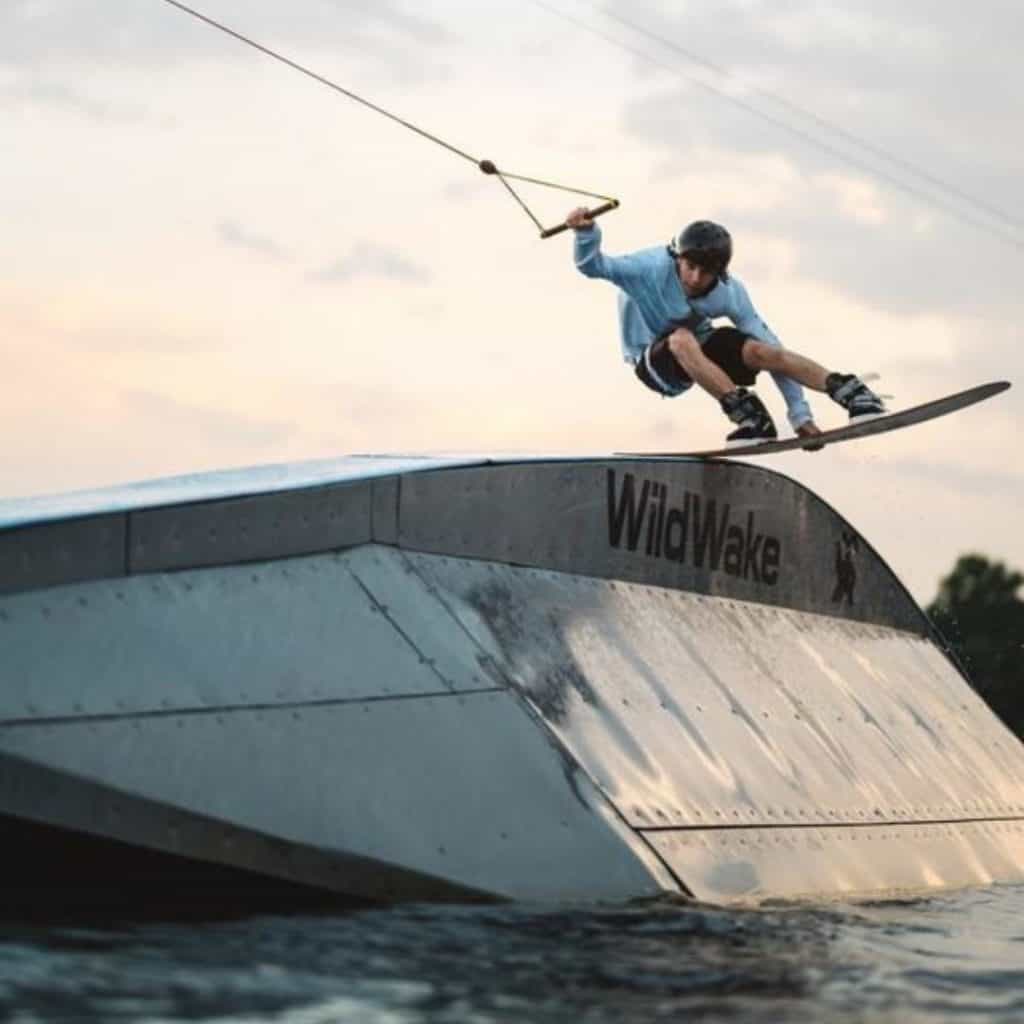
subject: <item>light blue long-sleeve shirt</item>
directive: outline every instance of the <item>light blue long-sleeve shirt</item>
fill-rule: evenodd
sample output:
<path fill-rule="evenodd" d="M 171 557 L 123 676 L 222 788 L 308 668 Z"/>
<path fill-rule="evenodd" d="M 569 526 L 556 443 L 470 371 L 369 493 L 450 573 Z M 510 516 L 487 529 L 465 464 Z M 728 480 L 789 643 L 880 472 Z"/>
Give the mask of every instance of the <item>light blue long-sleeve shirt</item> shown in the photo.
<path fill-rule="evenodd" d="M 701 343 L 705 342 L 713 330 L 712 318 L 725 317 L 744 333 L 767 344 L 780 346 L 780 342 L 757 313 L 744 286 L 734 275 L 719 281 L 709 293 L 699 298 L 688 298 L 678 277 L 675 260 L 664 245 L 612 258 L 601 252 L 601 229 L 596 225 L 575 232 L 575 265 L 585 276 L 609 280 L 619 287 L 619 309 L 622 350 L 625 361 L 635 364 L 651 341 L 675 327 L 684 326 L 690 329 Z M 786 403 L 789 422 L 794 430 L 813 418 L 800 383 L 781 373 L 771 374 Z"/>

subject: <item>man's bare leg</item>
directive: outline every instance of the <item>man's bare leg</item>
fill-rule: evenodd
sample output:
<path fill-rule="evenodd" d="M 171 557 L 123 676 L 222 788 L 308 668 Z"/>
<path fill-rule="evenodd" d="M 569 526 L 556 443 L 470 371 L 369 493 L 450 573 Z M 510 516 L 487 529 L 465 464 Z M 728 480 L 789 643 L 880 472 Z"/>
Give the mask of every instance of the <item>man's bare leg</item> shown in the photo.
<path fill-rule="evenodd" d="M 797 353 L 748 338 L 742 349 L 742 358 L 745 365 L 754 370 L 765 370 L 781 373 L 809 388 L 827 393 L 830 398 L 849 412 L 851 422 L 884 414 L 887 410 L 881 400 L 857 376 L 850 374 L 831 373 L 819 364 Z M 810 430 L 798 428 L 798 432 L 806 436 L 818 433 L 817 427 Z"/>
<path fill-rule="evenodd" d="M 803 385 L 817 391 L 826 392 L 826 380 L 830 372 L 814 361 L 795 352 L 751 339 L 745 342 L 742 351 L 742 358 L 745 365 L 751 369 L 782 373 Z"/>
<path fill-rule="evenodd" d="M 700 344 L 692 332 L 683 327 L 673 332 L 667 340 L 670 351 L 684 372 L 699 386 L 719 400 L 735 390 L 737 386 L 721 368 L 704 355 Z"/>
<path fill-rule="evenodd" d="M 790 350 L 750 339 L 743 344 L 742 355 L 744 364 L 751 369 L 783 373 L 813 390 L 824 392 L 829 371 L 815 361 Z M 736 385 L 719 366 L 707 358 L 694 334 L 685 328 L 680 328 L 667 337 L 669 348 L 678 363 L 694 382 L 719 400 L 735 389 Z"/>

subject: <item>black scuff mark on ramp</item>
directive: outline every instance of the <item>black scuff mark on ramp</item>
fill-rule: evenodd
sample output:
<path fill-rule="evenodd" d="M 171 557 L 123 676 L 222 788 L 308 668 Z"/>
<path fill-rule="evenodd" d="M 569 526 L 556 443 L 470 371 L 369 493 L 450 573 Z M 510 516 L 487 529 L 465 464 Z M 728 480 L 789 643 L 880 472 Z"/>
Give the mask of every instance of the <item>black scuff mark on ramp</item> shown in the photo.
<path fill-rule="evenodd" d="M 576 577 L 560 576 L 552 581 L 547 574 L 531 569 L 517 569 L 516 582 L 529 586 L 529 592 L 516 595 L 516 588 L 492 581 L 468 589 L 465 599 L 487 623 L 499 646 L 513 684 L 554 728 L 570 730 L 574 713 L 574 694 L 599 720 L 618 752 L 652 775 L 657 769 L 650 761 L 647 750 L 624 719 L 616 702 L 603 699 L 577 663 L 575 655 L 565 639 L 574 619 L 584 619 L 589 610 L 599 610 L 601 603 L 589 591 L 574 604 L 565 589 L 580 591 L 572 583 L 588 582 Z M 599 786 L 612 801 L 611 787 L 598 780 Z"/>
<path fill-rule="evenodd" d="M 572 693 L 589 706 L 600 707 L 600 698 L 576 662 L 574 654 L 564 640 L 565 625 L 578 613 L 578 609 L 549 601 L 536 613 L 501 580 L 493 579 L 469 585 L 457 598 L 468 605 L 486 627 L 498 650 L 498 657 L 484 649 L 480 639 L 463 621 L 447 593 L 403 551 L 401 555 L 409 570 L 441 605 L 478 651 L 477 663 L 491 678 L 531 700 L 546 718 L 557 725 L 564 724 L 570 714 Z"/>
<path fill-rule="evenodd" d="M 511 669 L 510 678 L 515 686 L 537 705 L 544 717 L 559 726 L 569 718 L 573 691 L 586 704 L 597 707 L 601 701 L 576 662 L 573 653 L 564 642 L 562 619 L 571 617 L 573 611 L 550 607 L 533 622 L 526 604 L 517 600 L 510 588 L 495 580 L 470 588 L 465 598 L 489 626 L 501 650 L 504 664 Z"/>
<path fill-rule="evenodd" d="M 521 606 L 515 600 L 509 588 L 496 581 L 470 587 L 465 595 L 454 594 L 436 583 L 420 560 L 402 551 L 401 556 L 408 568 L 422 583 L 478 651 L 477 663 L 504 687 L 518 695 L 525 712 L 536 722 L 560 761 L 565 779 L 576 800 L 590 812 L 595 810 L 580 788 L 579 776 L 585 777 L 598 792 L 604 792 L 550 726 L 569 715 L 570 692 L 576 691 L 587 704 L 598 705 L 598 698 L 561 639 L 557 616 L 548 618 L 548 626 L 558 638 L 562 656 L 541 675 L 542 683 L 539 687 L 525 684 L 517 667 L 520 663 L 519 652 L 529 652 L 531 636 L 536 636 Z M 480 619 L 499 648 L 498 659 L 484 649 L 480 640 L 466 624 L 453 604 L 453 599 L 466 602 Z"/>
<path fill-rule="evenodd" d="M 508 662 L 503 648 L 501 663 L 483 648 L 479 639 L 466 625 L 452 605 L 449 594 L 439 586 L 407 552 L 399 551 L 399 556 L 409 572 L 419 580 L 433 599 L 439 603 L 457 628 L 466 636 L 477 651 L 477 663 L 486 674 L 504 689 L 517 694 L 522 699 L 520 705 L 531 719 L 536 722 L 543 736 L 559 760 L 565 780 L 576 801 L 590 813 L 595 813 L 592 802 L 588 800 L 580 788 L 579 776 L 586 778 L 594 785 L 586 771 L 548 726 L 543 715 L 523 687 L 506 669 Z M 481 610 L 474 605 L 474 610 L 483 617 Z M 485 616 L 483 622 L 490 624 Z"/>
<path fill-rule="evenodd" d="M 525 602 L 517 602 L 511 588 L 495 580 L 468 587 L 464 595 L 451 591 L 434 580 L 429 569 L 437 558 L 445 565 L 448 557 L 399 551 L 400 558 L 479 651 L 478 663 L 489 666 L 502 685 L 520 697 L 520 705 L 537 726 L 560 762 L 566 782 L 577 802 L 591 815 L 610 815 L 640 842 L 647 856 L 652 857 L 686 897 L 695 898 L 691 888 L 640 830 L 634 827 L 605 788 L 576 757 L 555 730 L 556 724 L 568 717 L 572 691 L 589 706 L 600 710 L 602 701 L 578 665 L 563 637 L 564 622 L 581 611 L 581 606 L 563 608 L 547 604 L 545 637 L 555 640 L 555 666 L 541 675 L 545 685 L 539 689 L 550 699 L 539 701 L 537 687 L 526 686 L 515 669 L 520 652 L 530 653 L 530 641 L 537 636 L 537 624 L 529 622 L 529 609 Z M 464 621 L 454 603 L 465 602 L 480 619 L 499 649 L 500 661 L 484 649 L 480 638 Z M 544 579 L 537 569 L 517 568 L 517 573 L 526 573 L 531 580 Z M 642 757 L 644 752 L 637 747 L 633 756 Z M 601 807 L 595 806 L 594 799 L 601 800 Z M 484 563 L 468 562 L 477 568 Z M 500 566 L 502 570 L 512 571 L 512 567 Z M 593 797 L 583 791 L 582 782 Z"/>

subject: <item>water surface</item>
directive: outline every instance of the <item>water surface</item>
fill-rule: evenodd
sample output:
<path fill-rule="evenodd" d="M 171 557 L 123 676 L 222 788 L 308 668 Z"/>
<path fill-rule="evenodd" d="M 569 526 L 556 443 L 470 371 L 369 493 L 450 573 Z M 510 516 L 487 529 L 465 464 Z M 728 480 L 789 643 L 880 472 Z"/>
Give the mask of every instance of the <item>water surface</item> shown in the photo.
<path fill-rule="evenodd" d="M 685 905 L 671 899 L 629 905 L 551 908 L 534 906 L 442 907 L 421 905 L 306 916 L 277 915 L 207 923 L 130 923 L 111 927 L 7 924 L 0 928 L 0 1019 L 11 1022 L 150 1021 L 411 1024 L 415 1022 L 638 1022 L 651 1020 L 973 1022 L 1024 1021 L 1024 885 L 909 899 L 854 904 L 780 905 L 750 911 Z"/>

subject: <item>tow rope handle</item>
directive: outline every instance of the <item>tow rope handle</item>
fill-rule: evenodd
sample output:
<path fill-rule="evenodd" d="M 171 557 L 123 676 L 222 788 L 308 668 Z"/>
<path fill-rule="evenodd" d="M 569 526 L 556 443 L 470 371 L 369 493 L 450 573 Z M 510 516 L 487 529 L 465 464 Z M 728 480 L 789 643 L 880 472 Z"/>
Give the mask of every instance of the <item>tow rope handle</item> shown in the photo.
<path fill-rule="evenodd" d="M 587 210 L 587 215 L 588 219 L 593 219 L 618 208 L 620 204 L 617 200 L 611 200 L 595 208 Z M 563 222 L 562 224 L 542 230 L 540 235 L 541 239 L 546 239 L 559 234 L 569 229 L 569 225 Z"/>
<path fill-rule="evenodd" d="M 538 229 L 542 240 L 569 229 L 566 223 L 546 230 L 511 184 L 510 179 L 575 193 L 593 199 L 605 200 L 605 204 L 587 212 L 590 218 L 597 217 L 618 207 L 618 201 L 609 196 L 500 170 L 491 160 L 478 160 L 473 156 L 439 137 L 381 107 L 289 58 L 190 7 L 180 0 L 164 0 L 167 4 L 219 31 L 224 33 L 328 87 L 444 148 L 463 159 L 476 164 L 483 173 L 497 177 Z"/>
<path fill-rule="evenodd" d="M 524 211 L 540 232 L 540 239 L 546 239 L 570 229 L 566 222 L 551 228 L 545 228 L 510 183 L 509 179 L 520 181 L 581 195 L 594 199 L 605 199 L 604 204 L 586 211 L 588 219 L 593 219 L 615 209 L 620 205 L 618 200 L 608 196 L 517 174 L 501 171 L 492 160 L 484 159 L 477 162 L 477 166 L 484 174 L 497 176 L 503 185 Z"/>

